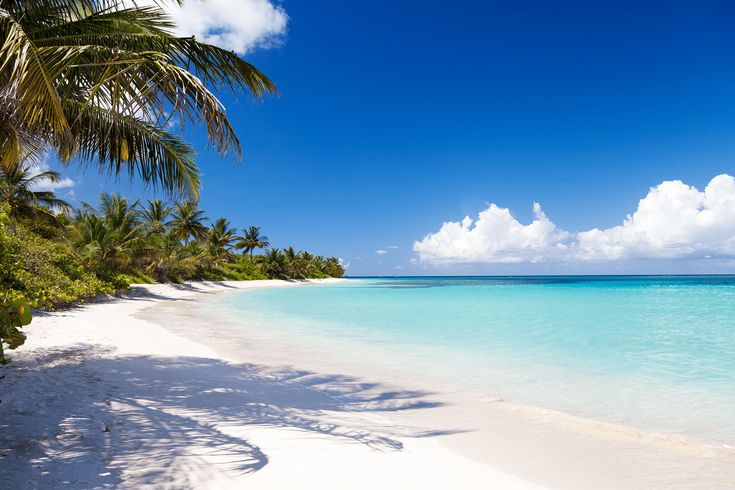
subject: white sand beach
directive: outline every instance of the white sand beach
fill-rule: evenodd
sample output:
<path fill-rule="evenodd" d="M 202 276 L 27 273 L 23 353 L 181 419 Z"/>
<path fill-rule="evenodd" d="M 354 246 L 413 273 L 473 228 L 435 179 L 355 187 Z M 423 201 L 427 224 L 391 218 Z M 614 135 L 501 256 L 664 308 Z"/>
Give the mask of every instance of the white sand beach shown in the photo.
<path fill-rule="evenodd" d="M 440 432 L 412 425 L 404 418 L 393 418 L 393 414 L 420 402 L 418 393 L 390 391 L 375 397 L 336 398 L 333 391 L 363 382 L 347 376 L 320 380 L 317 373 L 235 362 L 207 347 L 138 317 L 140 312 L 163 302 L 184 312 L 199 293 L 263 287 L 296 287 L 300 284 L 273 280 L 210 284 L 136 286 L 126 298 L 91 304 L 66 311 L 38 314 L 27 330 L 30 338 L 22 348 L 12 352 L 13 363 L 0 371 L 0 480 L 3 488 L 199 488 L 301 489 L 458 488 L 538 489 L 542 487 L 450 450 L 438 442 Z"/>
<path fill-rule="evenodd" d="M 373 489 L 377 488 L 618 489 L 729 489 L 735 481 L 735 452 L 730 448 L 714 447 L 521 404 L 413 373 L 386 370 L 372 357 L 349 346 L 320 350 L 300 339 L 269 341 L 254 330 L 235 329 L 208 316 L 205 308 L 212 295 L 268 287 L 310 287 L 306 282 L 252 281 L 137 286 L 126 296 L 55 313 L 38 313 L 30 327 L 28 343 L 12 353 L 13 363 L 0 372 L 0 480 L 6 488 L 136 488 Z M 234 335 L 253 335 L 252 343 Z"/>

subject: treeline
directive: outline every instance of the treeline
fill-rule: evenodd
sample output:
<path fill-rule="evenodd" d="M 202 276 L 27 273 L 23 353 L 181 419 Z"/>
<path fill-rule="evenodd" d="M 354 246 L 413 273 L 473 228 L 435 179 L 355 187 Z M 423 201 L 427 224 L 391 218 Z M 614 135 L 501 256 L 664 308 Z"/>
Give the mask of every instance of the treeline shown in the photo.
<path fill-rule="evenodd" d="M 0 164 L 5 182 L 0 205 L 0 325 L 0 363 L 4 362 L 2 346 L 17 347 L 26 337 L 17 330 L 29 321 L 24 297 L 35 306 L 53 307 L 124 287 L 132 281 L 275 277 L 320 277 L 339 274 L 338 261 L 287 251 L 267 260 L 238 253 L 241 242 L 226 220 L 209 222 L 193 202 L 173 205 L 158 226 L 152 226 L 147 213 L 154 204 L 132 202 L 117 196 L 106 196 L 99 207 L 74 210 L 51 193 L 34 191 L 32 182 L 44 179 L 30 175 L 24 162 L 41 160 L 54 152 L 61 162 L 96 167 L 104 174 L 118 175 L 125 173 L 166 194 L 199 197 L 200 177 L 195 150 L 182 134 L 185 125 L 202 128 L 212 149 L 222 156 L 241 157 L 241 143 L 216 92 L 261 98 L 278 90 L 269 78 L 234 52 L 187 36 L 179 37 L 170 17 L 159 3 L 141 6 L 121 0 L 23 0 L 0 0 L 0 151 Z M 194 230 L 185 231 L 175 220 L 188 211 L 200 221 Z"/>
<path fill-rule="evenodd" d="M 52 308 L 128 287 L 131 283 L 174 282 L 201 280 L 295 279 L 341 277 L 344 272 L 339 260 L 333 257 L 327 258 L 289 247 L 283 250 L 272 248 L 262 255 L 255 253 L 270 248 L 269 240 L 256 225 L 239 231 L 225 218 L 210 220 L 194 200 L 169 203 L 159 200 L 141 202 L 113 194 L 102 194 L 96 206 L 85 204 L 75 209 L 52 193 L 34 191 L 41 181 L 56 181 L 60 176 L 54 172 L 33 173 L 28 166 L 18 165 L 9 170 L 0 170 L 0 288 L 4 293 L 23 297 L 36 307 Z"/>

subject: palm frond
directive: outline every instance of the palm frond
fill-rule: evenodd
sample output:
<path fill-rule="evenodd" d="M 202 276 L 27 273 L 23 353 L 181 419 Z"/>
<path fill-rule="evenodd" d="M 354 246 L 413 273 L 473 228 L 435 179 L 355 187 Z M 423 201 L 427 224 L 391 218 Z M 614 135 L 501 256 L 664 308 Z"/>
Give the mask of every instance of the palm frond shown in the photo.
<path fill-rule="evenodd" d="M 79 122 L 73 128 L 78 154 L 87 164 L 97 161 L 101 171 L 106 171 L 117 177 L 125 170 L 130 177 L 136 175 L 155 188 L 162 188 L 174 194 L 181 193 L 194 197 L 198 196 L 199 174 L 192 149 L 176 135 L 168 132 L 151 123 L 96 107 L 89 107 L 77 102 L 66 102 L 65 107 L 71 118 Z"/>

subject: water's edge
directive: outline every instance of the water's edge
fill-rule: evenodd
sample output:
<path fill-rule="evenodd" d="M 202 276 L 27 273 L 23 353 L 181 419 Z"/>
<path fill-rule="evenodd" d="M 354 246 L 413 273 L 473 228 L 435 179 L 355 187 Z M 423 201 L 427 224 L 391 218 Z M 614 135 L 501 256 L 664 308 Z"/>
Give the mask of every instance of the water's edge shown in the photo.
<path fill-rule="evenodd" d="M 252 293 L 242 291 L 200 295 L 193 307 L 183 310 L 174 304 L 160 303 L 143 312 L 140 316 L 208 346 L 230 358 L 276 367 L 286 365 L 321 373 L 336 372 L 367 380 L 390 381 L 387 385 L 397 389 L 431 391 L 433 399 L 442 402 L 441 406 L 427 410 L 409 410 L 394 417 L 397 423 L 417 425 L 431 429 L 458 433 L 436 439 L 446 446 L 472 458 L 554 488 L 640 488 L 731 488 L 735 481 L 735 452 L 731 447 L 714 445 L 690 437 L 644 431 L 637 428 L 587 418 L 554 410 L 517 403 L 499 393 L 488 394 L 434 380 L 402 375 L 373 363 L 356 362 L 357 357 L 348 355 L 351 345 L 342 343 L 338 352 L 331 346 L 299 348 L 300 339 L 267 338 L 254 332 L 264 326 L 248 325 L 247 318 L 230 319 L 211 314 L 212 304 L 226 295 Z M 207 335 L 202 335 L 201 325 L 206 325 Z"/>

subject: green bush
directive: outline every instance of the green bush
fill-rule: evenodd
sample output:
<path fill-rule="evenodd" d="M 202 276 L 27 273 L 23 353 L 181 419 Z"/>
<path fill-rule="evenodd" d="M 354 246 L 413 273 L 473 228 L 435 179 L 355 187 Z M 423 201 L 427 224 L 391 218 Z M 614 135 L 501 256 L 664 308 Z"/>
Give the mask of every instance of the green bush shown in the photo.
<path fill-rule="evenodd" d="M 26 335 L 20 331 L 20 328 L 31 323 L 31 308 L 26 300 L 19 298 L 13 298 L 7 294 L 0 303 L 0 364 L 5 364 L 10 361 L 4 356 L 3 343 L 7 344 L 9 349 L 15 349 L 24 343 L 26 339 Z"/>
<path fill-rule="evenodd" d="M 9 224 L 7 214 L 0 212 L 0 291 L 14 297 L 24 297 L 33 307 L 51 309 L 89 299 L 101 294 L 113 294 L 116 290 L 129 286 L 123 281 L 103 280 L 93 273 L 86 270 L 65 246 L 41 236 L 27 229 L 24 223 L 14 220 Z"/>
<path fill-rule="evenodd" d="M 233 263 L 229 263 L 222 266 L 223 272 L 232 280 L 263 280 L 268 278 L 261 270 L 258 266 L 251 261 L 249 256 L 243 255 L 237 257 Z"/>

